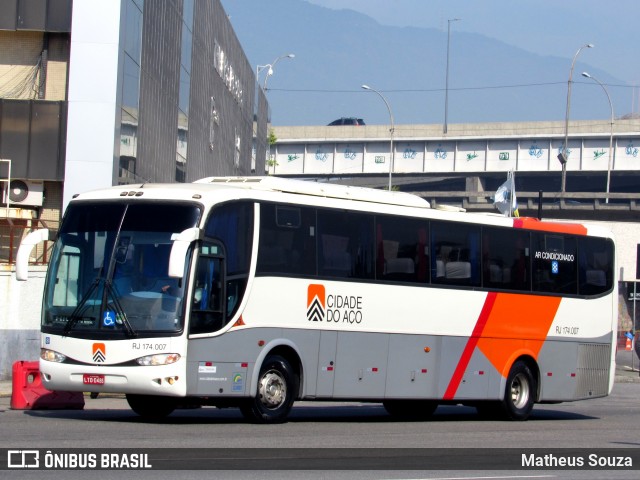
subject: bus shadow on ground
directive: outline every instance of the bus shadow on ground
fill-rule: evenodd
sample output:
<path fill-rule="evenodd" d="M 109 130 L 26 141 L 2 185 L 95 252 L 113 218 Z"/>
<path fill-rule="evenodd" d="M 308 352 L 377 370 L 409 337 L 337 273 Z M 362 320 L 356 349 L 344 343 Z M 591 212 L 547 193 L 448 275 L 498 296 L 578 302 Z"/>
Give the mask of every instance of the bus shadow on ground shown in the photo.
<path fill-rule="evenodd" d="M 503 421 L 502 419 L 479 414 L 475 407 L 443 405 L 439 406 L 431 417 L 424 419 L 403 418 L 389 415 L 381 405 L 338 406 L 319 409 L 315 407 L 294 407 L 289 419 L 290 422 L 393 422 L 422 423 L 476 421 L 488 422 Z M 547 408 L 538 410 L 534 409 L 528 421 L 561 420 L 582 420 L 597 419 L 597 417 L 571 412 L 556 410 Z"/>
<path fill-rule="evenodd" d="M 399 422 L 414 423 L 473 422 L 502 422 L 502 419 L 480 415 L 474 407 L 441 405 L 431 417 L 426 419 L 401 418 L 389 415 L 380 404 L 358 404 L 351 406 L 339 405 L 321 406 L 294 406 L 288 419 L 289 423 L 395 423 Z M 94 408 L 83 410 L 33 410 L 23 412 L 27 415 L 34 417 L 87 421 L 97 421 L 130 423 L 187 424 L 238 424 L 249 423 L 236 408 L 225 408 L 203 407 L 199 408 L 176 409 L 169 417 L 161 419 L 145 419 L 126 409 L 104 409 Z M 534 409 L 527 422 L 550 421 L 585 420 L 599 419 L 597 417 L 568 411 L 556 410 L 547 406 L 543 409 Z"/>

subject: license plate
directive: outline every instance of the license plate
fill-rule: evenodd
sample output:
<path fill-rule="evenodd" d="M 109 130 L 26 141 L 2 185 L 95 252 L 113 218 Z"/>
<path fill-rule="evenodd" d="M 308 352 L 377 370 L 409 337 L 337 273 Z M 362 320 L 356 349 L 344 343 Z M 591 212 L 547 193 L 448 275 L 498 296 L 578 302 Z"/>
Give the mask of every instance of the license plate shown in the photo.
<path fill-rule="evenodd" d="M 105 383 L 105 376 L 101 374 L 84 374 L 83 377 L 83 383 L 87 385 L 104 385 Z"/>

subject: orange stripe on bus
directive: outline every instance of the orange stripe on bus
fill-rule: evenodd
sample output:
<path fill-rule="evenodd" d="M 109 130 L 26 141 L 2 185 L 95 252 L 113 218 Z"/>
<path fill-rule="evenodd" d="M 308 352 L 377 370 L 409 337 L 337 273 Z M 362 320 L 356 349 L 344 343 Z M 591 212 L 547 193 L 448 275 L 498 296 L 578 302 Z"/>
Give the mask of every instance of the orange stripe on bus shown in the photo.
<path fill-rule="evenodd" d="M 443 397 L 444 400 L 453 400 L 476 348 L 480 350 L 502 376 L 506 377 L 515 358 L 523 354 L 530 355 L 537 360 L 539 352 L 546 339 L 561 301 L 560 297 L 549 297 L 523 294 L 512 294 L 489 292 L 473 331 L 466 344 Z"/>
<path fill-rule="evenodd" d="M 527 295 L 523 294 L 498 294 L 482 334 L 477 346 L 492 364 L 505 378 L 508 374 L 511 364 L 516 357 L 522 354 L 529 354 L 536 360 L 552 324 L 561 301 L 561 297 Z"/>
<path fill-rule="evenodd" d="M 563 233 L 579 235 L 587 235 L 587 229 L 584 225 L 571 223 L 557 223 L 541 221 L 535 218 L 523 217 L 515 218 L 513 224 L 514 228 L 519 228 L 557 233 Z"/>

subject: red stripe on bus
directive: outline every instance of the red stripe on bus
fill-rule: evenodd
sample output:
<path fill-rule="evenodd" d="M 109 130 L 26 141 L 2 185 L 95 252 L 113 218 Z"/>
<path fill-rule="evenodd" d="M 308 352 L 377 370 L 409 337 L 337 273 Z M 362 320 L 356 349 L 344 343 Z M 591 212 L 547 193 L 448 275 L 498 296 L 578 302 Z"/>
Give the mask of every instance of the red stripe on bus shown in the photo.
<path fill-rule="evenodd" d="M 489 317 L 497 296 L 495 292 L 488 293 L 484 304 L 471 336 L 468 340 L 457 366 L 443 397 L 444 401 L 453 399 L 462 380 L 465 371 L 468 365 Z"/>

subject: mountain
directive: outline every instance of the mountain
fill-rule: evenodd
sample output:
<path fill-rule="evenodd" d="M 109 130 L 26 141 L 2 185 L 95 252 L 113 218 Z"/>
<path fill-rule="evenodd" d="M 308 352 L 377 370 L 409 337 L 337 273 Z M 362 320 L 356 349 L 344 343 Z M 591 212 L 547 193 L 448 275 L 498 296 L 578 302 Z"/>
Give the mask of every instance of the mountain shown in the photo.
<path fill-rule="evenodd" d="M 391 107 L 396 124 L 442 123 L 444 119 L 447 31 L 429 28 L 383 26 L 369 17 L 351 10 L 334 10 L 311 4 L 303 0 L 221 0 L 248 58 L 254 67 L 272 62 L 282 55 L 293 53 L 296 58 L 279 60 L 269 81 L 267 93 L 274 125 L 323 125 L 342 116 L 363 118 L 367 124 L 389 124 L 389 114 L 382 100 L 372 92 L 361 89 L 362 83 L 381 91 Z M 571 58 L 537 55 L 487 36 L 456 31 L 452 28 L 450 48 L 448 123 L 462 123 L 565 120 L 567 86 Z M 579 75 L 585 70 L 607 85 L 614 105 L 628 104 L 630 89 L 624 82 L 579 60 L 574 69 L 571 103 L 571 119 L 608 119 L 610 114 L 607 98 L 596 83 Z M 259 78 L 264 82 L 264 70 Z"/>

